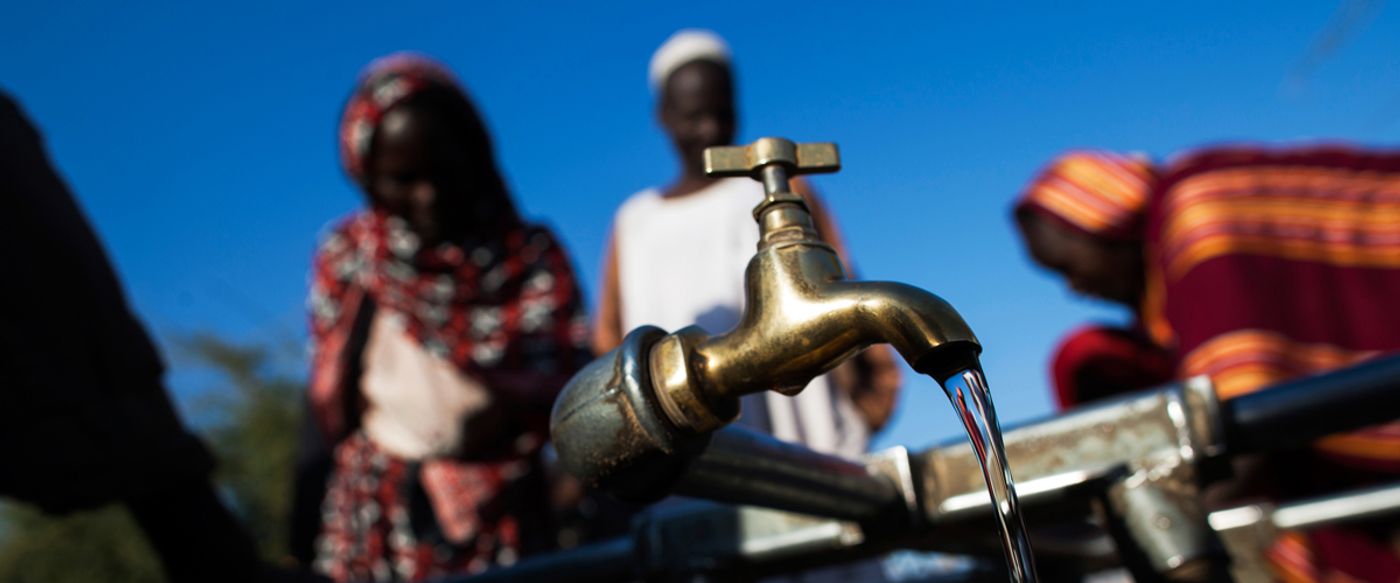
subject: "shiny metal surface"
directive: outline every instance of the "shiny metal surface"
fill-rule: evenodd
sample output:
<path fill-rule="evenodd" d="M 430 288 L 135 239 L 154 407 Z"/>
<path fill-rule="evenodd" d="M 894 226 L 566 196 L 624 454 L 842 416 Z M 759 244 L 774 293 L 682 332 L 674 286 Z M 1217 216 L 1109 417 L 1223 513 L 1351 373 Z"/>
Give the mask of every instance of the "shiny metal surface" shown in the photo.
<path fill-rule="evenodd" d="M 1055 504 L 1065 502 L 1067 497 L 1077 491 L 1088 492 L 1100 491 L 1108 484 L 1119 479 L 1124 472 L 1121 467 L 1111 467 L 1096 471 L 1079 470 L 1027 480 L 1018 480 L 1016 490 L 1018 499 L 1024 505 L 1030 506 Z M 986 490 L 955 495 L 945 499 L 934 510 L 942 523 L 952 520 L 980 520 L 999 511 Z"/>
<path fill-rule="evenodd" d="M 1292 529 L 1309 528 L 1319 525 L 1364 520 L 1400 514 L 1400 483 L 1354 491 L 1344 495 L 1305 501 L 1284 505 L 1274 511 L 1272 520 L 1279 529 Z"/>
<path fill-rule="evenodd" d="M 901 490 L 889 476 L 869 471 L 860 463 L 818 453 L 745 428 L 728 427 L 713 433 L 705 449 L 688 463 L 672 490 L 675 494 L 690 495 L 714 501 L 743 505 L 758 505 L 775 509 L 859 522 L 871 529 L 888 531 L 907 527 L 911 511 Z"/>
<path fill-rule="evenodd" d="M 703 434 L 724 424 L 736 414 L 739 396 L 771 389 L 791 395 L 819 376 L 872 344 L 888 342 L 919 372 L 945 372 L 975 366 L 980 344 L 959 314 L 941 298 L 917 288 L 893 282 L 847 282 L 835 252 L 818 238 L 806 205 L 787 185 L 789 175 L 840 168 L 833 145 L 797 145 L 775 138 L 763 138 L 750 146 L 707 149 L 707 171 L 720 175 L 749 175 L 764 181 L 767 198 L 755 210 L 761 233 L 759 248 L 745 271 L 746 308 L 736 328 L 716 336 L 694 326 L 663 339 L 650 358 L 650 371 L 663 409 L 674 424 Z"/>
<path fill-rule="evenodd" d="M 865 456 L 866 469 L 873 475 L 882 476 L 895 486 L 899 500 L 902 501 L 906 516 L 898 523 L 888 524 L 887 528 L 902 530 L 914 529 L 922 526 L 922 513 L 919 508 L 918 491 L 915 483 L 916 477 L 910 453 L 904 446 L 895 446 Z"/>
<path fill-rule="evenodd" d="M 550 429 L 565 468 L 589 484 L 631 490 L 631 499 L 660 496 L 676 473 L 679 453 L 701 451 L 708 435 L 737 416 L 741 395 L 771 390 L 793 395 L 823 373 L 875 343 L 890 343 L 918 371 L 935 375 L 976 366 L 980 344 L 956 310 L 934 294 L 900 283 L 847 281 L 834 251 L 819 239 L 803 199 L 791 191 L 787 180 L 791 175 L 839 170 L 838 152 L 833 144 L 797 144 L 777 138 L 762 138 L 750 146 L 707 149 L 707 171 L 715 174 L 751 176 L 764 182 L 766 197 L 754 211 L 761 235 L 759 246 L 745 273 L 745 309 L 736 328 L 717 335 L 693 326 L 665 335 L 650 327 L 632 332 L 618 349 L 589 365 L 570 381 L 556 403 Z M 661 469 L 640 470 L 644 462 Z"/>
<path fill-rule="evenodd" d="M 1211 535 L 1196 484 L 1182 475 L 1190 474 L 1189 467 L 1183 463 L 1175 466 L 1163 465 L 1140 469 L 1108 488 L 1108 505 L 1114 518 L 1119 521 L 1135 547 L 1142 552 L 1153 571 L 1172 581 L 1195 581 L 1208 579 L 1210 570 L 1208 564 Z"/>
<path fill-rule="evenodd" d="M 1047 481 L 1065 480 L 1063 490 L 1077 489 L 1080 507 L 1091 503 L 1102 521 L 1119 524 L 1124 535 L 1119 544 L 1133 544 L 1148 563 L 1145 568 L 1174 580 L 1193 580 L 1200 560 L 1210 555 L 1210 539 L 1198 498 L 1194 464 L 1212 444 L 1206 440 L 1214 433 L 1200 429 L 1215 426 L 1215 421 L 1197 419 L 1212 410 L 1209 402 L 1196 402 L 1211 393 L 1196 386 L 1193 400 L 1179 384 L 1075 409 L 1059 416 L 1008 429 L 1002 434 L 1009 466 L 1016 476 L 1034 539 L 1038 541 L 1036 530 L 1048 518 L 1071 521 L 1077 514 L 1061 511 L 1065 500 L 1038 492 Z M 985 516 L 987 505 L 963 508 L 963 503 L 987 502 L 975 452 L 961 439 L 922 453 L 924 510 L 931 527 L 962 525 L 978 516 Z M 1098 487 L 1086 488 L 1075 477 L 1101 477 Z M 952 541 L 949 550 L 965 548 L 965 541 Z M 1088 514 L 1086 507 L 1077 516 Z"/>
<path fill-rule="evenodd" d="M 687 503 L 656 511 L 640 520 L 635 529 L 645 580 L 668 581 L 758 579 L 763 574 L 807 568 L 868 556 L 873 552 L 859 526 L 853 523 L 756 507 Z"/>
<path fill-rule="evenodd" d="M 630 581 L 750 581 L 876 557 L 893 549 L 891 542 L 870 540 L 858 524 L 761 508 L 700 503 L 683 503 L 640 518 L 630 536 L 540 556 L 531 557 L 512 566 L 489 571 L 479 575 L 435 579 L 432 583 L 523 582 L 546 581 L 603 583 Z M 973 560 L 963 560 L 959 570 L 917 580 L 929 583 L 1004 583 L 1005 577 L 992 565 Z"/>
<path fill-rule="evenodd" d="M 729 177 L 740 176 L 751 176 L 765 166 L 774 165 L 794 168 L 800 174 L 837 172 L 841 169 L 837 145 L 830 143 L 806 143 L 798 144 L 779 138 L 766 137 L 757 139 L 753 144 L 740 146 L 724 146 L 708 148 L 705 153 L 705 170 L 708 175 Z"/>
<path fill-rule="evenodd" d="M 1209 516 L 1209 523 L 1229 555 L 1231 576 L 1236 583 L 1271 583 L 1275 581 L 1266 552 L 1276 540 L 1277 530 L 1270 519 L 1273 508 L 1269 503 L 1244 506 L 1212 512 Z"/>
<path fill-rule="evenodd" d="M 1193 453 L 1194 457 L 1213 457 L 1225 454 L 1225 420 L 1222 414 L 1221 404 L 1216 394 L 1213 382 L 1205 374 L 1186 379 L 1180 384 L 1182 395 L 1182 404 L 1185 408 L 1191 434 L 1190 441 L 1194 449 Z"/>
<path fill-rule="evenodd" d="M 1135 394 L 1078 408 L 1061 415 L 1008 428 L 1002 433 L 1009 464 L 1022 482 L 1080 471 L 1093 473 L 1127 465 L 1133 471 L 1177 459 L 1183 452 L 1193 451 L 1184 421 L 1169 412 L 1170 408 L 1180 408 L 1181 399 L 1175 386 Z M 938 509 L 943 500 L 966 493 L 980 493 L 984 487 L 974 452 L 965 440 L 957 439 L 919 454 L 926 469 L 922 483 L 930 522 L 939 520 Z"/>
<path fill-rule="evenodd" d="M 1231 574 L 1238 583 L 1269 583 L 1275 580 L 1266 552 L 1272 547 L 1280 530 L 1304 530 L 1321 526 L 1400 515 L 1400 484 L 1391 484 L 1275 506 L 1268 503 L 1253 504 L 1212 512 L 1209 516 L 1209 525 L 1219 536 L 1231 558 Z"/>
<path fill-rule="evenodd" d="M 1271 581 L 1262 553 L 1282 523 L 1292 528 L 1372 517 L 1399 511 L 1400 484 L 1286 505 L 1259 504 L 1205 514 L 1198 506 L 1197 467 L 1206 456 L 1234 454 L 1232 442 L 1221 435 L 1251 435 L 1242 448 L 1251 451 L 1272 443 L 1246 432 L 1261 416 L 1248 410 L 1219 406 L 1207 381 L 1200 378 L 1107 401 L 1009 429 L 1003 436 L 1009 465 L 1018 479 L 1017 489 L 1042 571 L 1078 564 L 1085 573 L 1124 563 L 1131 550 L 1145 559 L 1144 580 L 1207 581 L 1212 574 L 1200 567 L 1215 535 L 1231 555 L 1231 569 L 1237 581 Z M 994 510 L 970 445 L 961 438 L 913 455 L 897 451 L 873 456 L 866 462 L 871 471 L 890 478 L 903 499 L 922 514 L 912 529 L 878 530 L 852 522 L 812 519 L 792 535 L 779 519 L 760 529 L 712 528 L 723 523 L 708 519 L 665 538 L 680 550 L 651 550 L 644 541 L 637 544 L 654 567 L 684 554 L 687 566 L 730 565 L 729 560 L 705 556 L 740 557 L 741 547 L 754 552 L 737 569 L 761 568 L 765 573 L 790 572 L 812 565 L 838 563 L 879 554 L 894 548 L 919 548 L 993 559 L 1002 549 L 985 527 Z M 1366 391 L 1342 390 L 1334 393 L 1370 404 L 1379 388 L 1400 385 L 1400 374 L 1385 381 L 1372 371 L 1358 377 L 1355 371 L 1341 371 L 1283 385 L 1291 394 L 1302 381 L 1326 388 L 1350 379 L 1368 387 Z M 615 391 L 642 389 L 605 375 L 598 383 Z M 638 374 L 636 353 L 624 365 L 610 369 Z M 1367 417 L 1328 421 L 1349 430 Z M 1314 400 L 1288 398 L 1294 406 L 1313 408 Z M 1231 417 L 1238 411 L 1246 415 L 1244 424 Z M 1282 408 L 1269 415 L 1295 415 Z M 686 435 L 680 429 L 662 424 L 678 435 Z M 1275 398 L 1267 394 L 1256 399 L 1261 403 Z M 751 534 L 762 542 L 743 542 Z M 1345 406 L 1347 398 L 1328 406 Z"/>
<path fill-rule="evenodd" d="M 665 333 L 654 327 L 642 327 L 629 333 L 619 347 L 591 363 L 572 378 L 553 406 L 551 428 L 554 444 L 564 468 L 587 484 L 601 486 L 628 500 L 647 501 L 663 496 L 683 468 L 688 453 L 704 446 L 703 438 L 679 432 L 669 423 L 652 395 L 646 358 L 651 347 Z"/>
<path fill-rule="evenodd" d="M 1319 438 L 1353 428 L 1394 421 L 1400 411 L 1400 355 L 1374 359 L 1326 374 L 1303 377 L 1280 383 L 1265 391 L 1257 391 L 1228 400 L 1222 404 L 1222 417 L 1225 422 L 1227 448 L 1233 453 L 1279 450 L 1303 446 Z"/>

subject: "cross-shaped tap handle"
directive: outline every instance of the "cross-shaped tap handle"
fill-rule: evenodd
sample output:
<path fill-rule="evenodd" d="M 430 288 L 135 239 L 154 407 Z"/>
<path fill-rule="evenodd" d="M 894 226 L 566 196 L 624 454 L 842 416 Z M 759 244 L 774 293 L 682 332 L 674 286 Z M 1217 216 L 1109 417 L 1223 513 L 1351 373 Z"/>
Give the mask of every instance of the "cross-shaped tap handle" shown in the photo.
<path fill-rule="evenodd" d="M 712 147 L 705 150 L 705 172 L 711 176 L 747 176 L 762 180 L 762 168 L 772 165 L 785 166 L 788 175 L 837 172 L 840 168 L 838 151 L 835 143 L 809 143 L 797 144 L 784 138 L 764 137 L 749 145 Z"/>
<path fill-rule="evenodd" d="M 747 146 L 721 146 L 707 148 L 704 153 L 705 171 L 708 176 L 730 177 L 747 176 L 764 183 L 765 200 L 754 209 L 754 215 L 757 220 L 771 206 L 780 203 L 793 203 L 805 209 L 806 205 L 802 198 L 792 192 L 788 181 L 791 176 L 802 174 L 837 172 L 840 168 L 839 155 L 835 143 L 811 143 L 797 144 L 784 138 L 764 137 Z"/>

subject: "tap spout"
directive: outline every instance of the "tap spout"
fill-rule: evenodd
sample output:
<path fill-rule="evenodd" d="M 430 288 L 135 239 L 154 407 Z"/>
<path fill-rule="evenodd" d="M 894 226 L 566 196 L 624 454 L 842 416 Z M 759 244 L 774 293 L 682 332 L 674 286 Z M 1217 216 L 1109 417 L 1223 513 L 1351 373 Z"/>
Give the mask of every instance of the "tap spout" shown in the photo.
<path fill-rule="evenodd" d="M 917 370 L 934 374 L 975 366 L 980 347 L 970 328 L 951 306 L 936 295 L 908 285 L 890 282 L 855 282 L 843 280 L 837 256 L 824 243 L 805 241 L 770 247 L 758 253 L 747 268 L 747 306 L 739 324 L 728 332 L 714 337 L 695 327 L 686 328 L 662 340 L 652 353 L 649 367 L 663 408 L 674 422 L 698 432 L 710 431 L 736 415 L 738 397 L 767 389 L 793 395 L 814 379 L 875 343 L 889 343 Z"/>
<path fill-rule="evenodd" d="M 879 343 L 890 343 L 917 371 L 936 366 L 951 371 L 973 363 L 964 359 L 977 356 L 980 346 L 962 318 L 948 303 L 935 295 L 909 285 L 893 282 L 859 282 L 837 281 L 815 288 L 811 297 L 792 297 L 783 301 L 765 303 L 752 313 L 752 325 L 743 325 L 728 334 L 711 338 L 695 350 L 706 373 L 705 385 L 718 396 L 736 396 L 771 389 L 791 394 L 867 347 Z M 957 364 L 935 365 L 934 353 L 958 358 Z"/>
<path fill-rule="evenodd" d="M 770 389 L 793 395 L 816 378 L 873 344 L 890 343 L 916 371 L 937 376 L 976 366 L 980 346 L 969 326 L 949 304 L 932 293 L 902 283 L 847 281 L 835 251 L 817 238 L 805 205 L 798 201 L 780 201 L 758 209 L 764 238 L 746 270 L 746 307 L 736 328 L 715 337 L 692 325 L 660 340 L 650 355 L 650 375 L 663 410 L 674 423 L 697 432 L 708 432 L 728 422 L 738 413 L 737 404 L 740 396 Z"/>

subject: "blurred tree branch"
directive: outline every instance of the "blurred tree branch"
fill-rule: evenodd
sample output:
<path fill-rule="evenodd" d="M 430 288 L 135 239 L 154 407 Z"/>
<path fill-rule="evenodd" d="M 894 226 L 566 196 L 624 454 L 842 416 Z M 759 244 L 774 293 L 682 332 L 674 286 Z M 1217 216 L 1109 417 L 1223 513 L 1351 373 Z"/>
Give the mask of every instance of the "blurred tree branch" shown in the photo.
<path fill-rule="evenodd" d="M 177 356 L 191 367 L 211 373 L 215 381 L 196 405 L 211 409 L 212 419 L 196 429 L 216 452 L 220 463 L 215 478 L 239 516 L 256 539 L 266 560 L 279 561 L 287 556 L 293 473 L 302 410 L 303 381 L 292 373 L 279 372 L 278 362 L 297 358 L 285 344 L 273 348 L 263 345 L 234 343 L 207 333 L 198 333 L 176 340 Z M 113 507 L 61 517 L 47 516 L 34 509 L 15 504 L 0 506 L 0 582 L 68 582 L 155 583 L 165 580 L 151 550 L 124 509 Z"/>
<path fill-rule="evenodd" d="M 1382 3 L 1380 0 L 1344 0 L 1309 48 L 1294 64 L 1284 81 L 1284 90 L 1291 94 L 1299 94 L 1305 89 L 1310 77 L 1348 41 L 1366 28 L 1378 12 Z"/>

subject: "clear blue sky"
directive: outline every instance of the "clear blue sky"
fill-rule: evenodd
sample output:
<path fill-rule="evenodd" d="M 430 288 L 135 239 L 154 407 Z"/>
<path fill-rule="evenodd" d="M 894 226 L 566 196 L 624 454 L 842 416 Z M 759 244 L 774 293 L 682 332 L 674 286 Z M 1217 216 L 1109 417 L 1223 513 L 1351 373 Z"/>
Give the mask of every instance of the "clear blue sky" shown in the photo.
<path fill-rule="evenodd" d="M 1000 3 L 703 2 L 221 3 L 15 2 L 0 20 L 0 86 L 20 99 L 48 137 L 50 149 L 106 243 L 138 311 L 163 341 L 194 331 L 212 331 L 243 341 L 304 337 L 302 302 L 310 254 L 319 228 L 361 201 L 338 167 L 334 139 L 338 112 L 360 68 L 375 56 L 407 48 L 445 60 L 466 81 L 494 131 L 503 165 L 522 208 L 561 232 L 594 296 L 599 257 L 612 211 L 628 194 L 672 177 L 674 161 L 653 120 L 645 66 L 653 48 L 678 27 L 712 27 L 730 40 L 737 56 L 743 140 L 765 135 L 839 142 L 846 170 L 815 181 L 834 209 L 865 277 L 907 281 L 941 294 L 959 308 L 986 344 L 985 363 L 1004 421 L 1024 420 L 1050 411 L 1046 361 L 1058 336 L 1081 321 L 1122 319 L 1116 311 L 1072 298 L 1057 281 L 1034 270 L 1019 249 L 1006 211 L 1019 188 L 1049 157 L 1068 147 L 1090 146 L 1145 151 L 1160 157 L 1193 145 L 1224 140 L 1339 138 L 1394 146 L 1400 124 L 1400 7 L 1361 2 L 1351 13 L 1325 2 Z M 931 381 L 910 378 L 897 422 L 880 442 L 919 445 L 957 434 L 949 408 Z M 199 392 L 197 377 L 175 358 L 174 390 L 186 404 Z M 1339 44 L 1323 31 L 1339 21 L 1353 24 Z"/>

